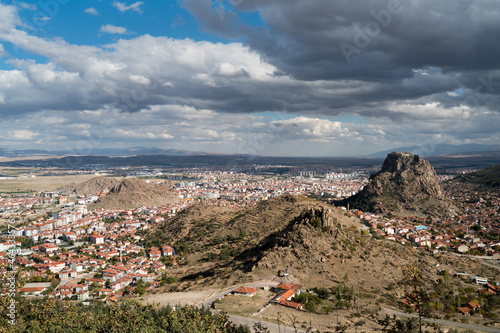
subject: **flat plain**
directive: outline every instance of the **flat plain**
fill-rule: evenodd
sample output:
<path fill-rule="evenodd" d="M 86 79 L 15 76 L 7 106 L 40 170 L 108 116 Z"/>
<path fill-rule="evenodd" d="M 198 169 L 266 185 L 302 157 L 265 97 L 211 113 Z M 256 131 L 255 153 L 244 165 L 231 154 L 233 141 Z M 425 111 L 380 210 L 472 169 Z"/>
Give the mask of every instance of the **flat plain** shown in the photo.
<path fill-rule="evenodd" d="M 95 177 L 93 174 L 87 174 L 83 175 L 55 176 L 42 176 L 32 177 L 28 176 L 20 178 L 4 179 L 0 179 L 0 192 L 23 192 L 32 190 L 37 191 L 52 191 L 67 185 L 74 183 L 80 183 Z"/>

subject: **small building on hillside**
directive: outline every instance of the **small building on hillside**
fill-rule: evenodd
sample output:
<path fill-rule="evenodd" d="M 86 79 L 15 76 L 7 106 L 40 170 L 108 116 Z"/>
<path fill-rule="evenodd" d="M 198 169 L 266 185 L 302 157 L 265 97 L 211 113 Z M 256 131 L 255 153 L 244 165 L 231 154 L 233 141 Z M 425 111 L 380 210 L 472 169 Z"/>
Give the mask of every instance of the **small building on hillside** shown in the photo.
<path fill-rule="evenodd" d="M 252 297 L 256 294 L 257 290 L 255 288 L 247 287 L 240 287 L 232 291 L 232 293 L 235 295 L 240 295 Z"/>

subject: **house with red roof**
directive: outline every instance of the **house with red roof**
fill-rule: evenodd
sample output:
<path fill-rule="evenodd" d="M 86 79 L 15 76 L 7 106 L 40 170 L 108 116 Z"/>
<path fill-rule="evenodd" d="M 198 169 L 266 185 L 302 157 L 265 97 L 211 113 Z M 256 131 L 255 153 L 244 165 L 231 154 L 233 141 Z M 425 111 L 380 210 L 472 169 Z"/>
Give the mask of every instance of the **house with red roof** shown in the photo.
<path fill-rule="evenodd" d="M 72 279 L 77 277 L 77 272 L 73 270 L 69 269 L 64 269 L 59 272 L 59 278 L 62 280 L 67 280 Z"/>
<path fill-rule="evenodd" d="M 92 234 L 90 237 L 90 242 L 96 244 L 103 244 L 104 242 L 104 236 L 102 235 L 96 234 Z"/>
<path fill-rule="evenodd" d="M 467 302 L 467 306 L 472 310 L 475 311 L 481 308 L 480 304 L 477 303 L 473 301 L 472 301 L 468 303 Z"/>
<path fill-rule="evenodd" d="M 244 287 L 244 286 L 236 289 L 231 292 L 235 295 L 240 295 L 252 297 L 256 294 L 257 290 L 254 288 L 248 287 Z"/>
<path fill-rule="evenodd" d="M 272 298 L 270 302 L 273 303 L 280 303 L 280 301 L 287 300 L 285 301 L 290 301 L 293 296 L 295 295 L 296 291 L 292 289 L 286 289 L 288 290 L 284 290 L 281 292 L 276 296 Z"/>
<path fill-rule="evenodd" d="M 468 307 L 461 307 L 459 308 L 458 309 L 459 313 L 463 314 L 464 315 L 470 315 L 470 313 L 472 310 Z"/>
<path fill-rule="evenodd" d="M 89 291 L 87 290 L 81 290 L 76 293 L 78 300 L 84 301 L 88 299 L 89 297 Z"/>
<path fill-rule="evenodd" d="M 57 245 L 49 243 L 46 243 L 39 246 L 38 245 L 38 250 L 45 253 L 49 254 L 53 254 L 55 252 L 59 250 L 59 248 Z"/>
<path fill-rule="evenodd" d="M 155 247 L 151 247 L 151 248 L 149 252 L 149 256 L 152 261 L 155 261 L 160 259 L 161 255 L 161 253 L 159 249 Z"/>
<path fill-rule="evenodd" d="M 103 295 L 107 295 L 105 296 L 112 294 L 113 290 L 109 289 L 102 289 L 100 290 L 99 291 L 99 296 Z"/>
<path fill-rule="evenodd" d="M 280 300 L 282 301 L 279 301 L 279 304 L 283 306 L 293 308 L 299 310 L 303 309 L 302 308 L 302 304 L 296 302 L 284 300 Z"/>
<path fill-rule="evenodd" d="M 39 295 L 45 290 L 48 288 L 46 287 L 24 287 L 20 289 L 20 291 L 28 294 Z"/>
<path fill-rule="evenodd" d="M 161 247 L 162 256 L 172 256 L 174 253 L 173 248 L 171 246 L 165 245 Z"/>

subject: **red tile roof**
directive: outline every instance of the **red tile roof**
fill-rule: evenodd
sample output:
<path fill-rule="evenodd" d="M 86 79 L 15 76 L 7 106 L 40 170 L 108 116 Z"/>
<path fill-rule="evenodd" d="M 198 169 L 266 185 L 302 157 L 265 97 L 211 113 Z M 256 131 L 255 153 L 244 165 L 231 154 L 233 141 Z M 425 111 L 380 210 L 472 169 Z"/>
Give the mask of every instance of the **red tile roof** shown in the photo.
<path fill-rule="evenodd" d="M 248 294 L 252 294 L 256 292 L 257 290 L 255 288 L 247 287 L 240 287 L 236 289 L 232 292 L 235 293 Z"/>

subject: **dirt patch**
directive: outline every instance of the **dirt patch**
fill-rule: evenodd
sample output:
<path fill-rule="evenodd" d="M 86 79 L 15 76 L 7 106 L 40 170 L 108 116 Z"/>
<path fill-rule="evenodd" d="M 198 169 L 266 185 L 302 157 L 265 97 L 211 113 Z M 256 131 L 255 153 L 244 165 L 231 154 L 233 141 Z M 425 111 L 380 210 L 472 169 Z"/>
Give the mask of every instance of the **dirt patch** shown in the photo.
<path fill-rule="evenodd" d="M 140 299 L 141 303 L 146 304 L 157 304 L 161 306 L 168 306 L 166 305 L 174 306 L 179 305 L 183 306 L 188 305 L 193 305 L 198 306 L 202 304 L 204 300 L 216 293 L 216 290 L 203 290 L 205 291 L 181 292 L 166 293 L 156 294 L 149 294 L 145 296 Z"/>
<path fill-rule="evenodd" d="M 28 191 L 32 190 L 37 191 L 52 191 L 73 183 L 80 183 L 95 177 L 95 175 L 74 175 L 69 176 L 41 176 L 33 178 L 27 177 L 28 178 L 0 179 L 0 192 L 9 192 Z"/>
<path fill-rule="evenodd" d="M 271 298 L 276 295 L 268 291 L 258 291 L 255 296 L 251 297 L 239 295 L 228 294 L 224 298 L 219 300 L 215 302 L 216 309 L 221 310 L 228 313 L 238 315 L 248 316 L 253 314 L 257 312 L 263 308 L 271 299 Z"/>
<path fill-rule="evenodd" d="M 333 331 L 339 322 L 340 325 L 348 325 L 352 326 L 352 332 L 355 331 L 353 324 L 359 322 L 364 321 L 363 325 L 358 326 L 357 330 L 361 332 L 380 332 L 380 326 L 365 318 L 351 318 L 349 314 L 353 313 L 343 310 L 339 310 L 337 322 L 337 312 L 333 312 L 329 314 L 314 314 L 309 312 L 296 310 L 277 305 L 271 305 L 256 317 L 277 323 L 283 323 L 287 326 L 293 327 L 294 323 L 298 329 L 306 329 L 312 326 L 314 330 L 318 329 L 321 331 L 326 330 Z M 346 332 L 351 332 L 351 330 L 347 330 Z"/>

